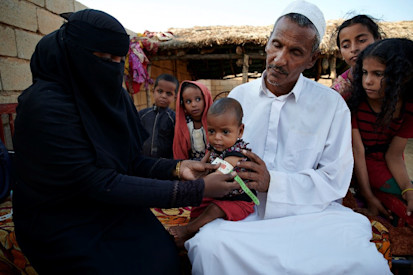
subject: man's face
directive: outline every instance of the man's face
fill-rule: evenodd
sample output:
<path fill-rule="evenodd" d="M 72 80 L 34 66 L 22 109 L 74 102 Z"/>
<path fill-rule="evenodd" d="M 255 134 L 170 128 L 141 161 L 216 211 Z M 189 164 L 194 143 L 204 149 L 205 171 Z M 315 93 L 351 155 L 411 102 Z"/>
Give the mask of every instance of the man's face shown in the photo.
<path fill-rule="evenodd" d="M 268 89 L 277 96 L 289 93 L 295 84 L 299 76 L 304 70 L 312 67 L 316 61 L 318 56 L 318 51 L 312 53 L 312 47 L 315 39 L 316 33 L 312 28 L 306 27 L 301 27 L 290 19 L 286 17 L 282 17 L 277 23 L 265 48 L 267 54 L 266 63 L 267 76 L 265 81 Z"/>

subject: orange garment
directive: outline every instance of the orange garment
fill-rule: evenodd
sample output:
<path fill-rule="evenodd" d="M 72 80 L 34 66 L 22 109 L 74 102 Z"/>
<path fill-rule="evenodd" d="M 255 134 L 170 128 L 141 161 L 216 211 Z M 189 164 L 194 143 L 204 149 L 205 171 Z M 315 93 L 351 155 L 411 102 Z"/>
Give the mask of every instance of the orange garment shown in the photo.
<path fill-rule="evenodd" d="M 173 153 L 174 159 L 188 159 L 189 155 L 188 153 L 191 148 L 191 143 L 190 134 L 187 126 L 185 108 L 181 105 L 181 101 L 182 85 L 185 83 L 191 83 L 199 87 L 204 97 L 205 107 L 202 116 L 202 125 L 206 133 L 207 131 L 207 121 L 206 119 L 209 108 L 212 104 L 212 97 L 210 92 L 207 87 L 203 84 L 195 81 L 183 81 L 180 86 L 179 91 L 177 95 L 176 108 L 176 117 L 174 138 L 173 145 Z"/>

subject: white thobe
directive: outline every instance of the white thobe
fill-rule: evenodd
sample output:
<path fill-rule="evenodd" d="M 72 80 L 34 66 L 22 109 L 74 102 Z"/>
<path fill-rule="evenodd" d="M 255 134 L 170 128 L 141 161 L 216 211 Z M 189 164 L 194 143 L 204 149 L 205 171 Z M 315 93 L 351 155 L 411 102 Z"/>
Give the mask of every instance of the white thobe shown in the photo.
<path fill-rule="evenodd" d="M 235 222 L 218 219 L 206 225 L 191 239 L 185 243 L 192 266 L 193 274 L 371 274 L 391 274 L 387 262 L 370 241 L 372 234 L 370 222 L 363 216 L 358 214 L 336 202 L 345 196 L 352 176 L 353 162 L 351 142 L 350 112 L 345 102 L 338 93 L 301 75 L 290 93 L 277 97 L 267 89 L 263 78 L 238 86 L 228 95 L 239 101 L 243 107 L 245 128 L 243 139 L 251 144 L 249 148 L 265 161 L 271 177 L 268 193 L 258 193 L 261 203 L 256 212 L 242 221 Z"/>

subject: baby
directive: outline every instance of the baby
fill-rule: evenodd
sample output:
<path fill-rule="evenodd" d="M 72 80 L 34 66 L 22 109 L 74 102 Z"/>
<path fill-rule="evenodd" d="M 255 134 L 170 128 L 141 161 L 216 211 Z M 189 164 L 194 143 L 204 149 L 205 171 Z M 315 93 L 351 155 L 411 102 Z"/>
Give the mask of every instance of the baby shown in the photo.
<path fill-rule="evenodd" d="M 214 102 L 207 112 L 207 133 L 209 142 L 208 149 L 210 152 L 210 162 L 212 162 L 217 158 L 224 160 L 232 166 L 237 171 L 236 163 L 247 159 L 242 153 L 244 149 L 249 150 L 246 143 L 241 139 L 244 131 L 244 125 L 242 122 L 243 113 L 242 108 L 238 101 L 232 98 L 223 98 Z M 255 190 L 247 190 L 248 194 L 241 188 L 233 191 L 222 199 L 204 198 L 200 206 L 192 209 L 190 222 L 187 225 L 171 227 L 169 230 L 174 237 L 178 247 L 183 247 L 185 241 L 195 235 L 202 226 L 218 218 L 234 221 L 242 220 L 254 211 L 254 203 L 250 196 L 255 197 L 256 193 Z"/>

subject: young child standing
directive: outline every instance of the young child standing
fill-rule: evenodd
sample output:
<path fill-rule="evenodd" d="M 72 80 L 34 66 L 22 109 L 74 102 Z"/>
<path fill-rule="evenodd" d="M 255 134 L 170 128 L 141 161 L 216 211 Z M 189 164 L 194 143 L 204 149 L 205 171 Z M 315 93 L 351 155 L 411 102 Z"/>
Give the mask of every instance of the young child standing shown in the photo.
<path fill-rule="evenodd" d="M 244 131 L 244 125 L 242 122 L 243 113 L 242 108 L 238 101 L 232 98 L 223 98 L 214 102 L 207 113 L 208 136 L 209 140 L 208 151 L 210 151 L 210 162 L 212 162 L 217 158 L 223 159 L 233 166 L 235 171 L 237 171 L 236 165 L 240 161 L 247 160 L 245 156 L 242 154 L 242 150 L 249 150 L 246 143 L 241 139 Z M 184 242 L 196 234 L 202 226 L 218 218 L 221 218 L 232 221 L 237 221 L 245 218 L 254 211 L 254 203 L 250 197 L 241 189 L 236 189 L 230 194 L 222 199 L 204 198 L 202 204 L 198 207 L 193 207 L 191 214 L 191 219 L 188 225 L 172 227 L 168 230 L 175 237 L 175 241 L 178 247 L 183 247 Z M 252 191 L 256 196 L 256 191 Z"/>
<path fill-rule="evenodd" d="M 210 106 L 212 105 L 212 99 L 211 94 L 207 87 L 201 83 L 193 81 L 183 81 L 179 90 L 176 103 L 176 116 L 175 135 L 173 143 L 173 151 L 174 159 L 188 159 L 201 160 L 205 154 L 207 142 L 208 142 L 206 132 L 205 130 L 207 126 L 206 115 Z"/>
<path fill-rule="evenodd" d="M 144 143 L 142 151 L 143 155 L 159 158 L 167 158 L 172 159 L 173 157 L 172 145 L 173 145 L 175 121 L 175 112 L 169 108 L 170 104 L 175 100 L 175 97 L 179 84 L 178 80 L 173 76 L 169 74 L 162 74 L 156 78 L 153 90 L 154 106 L 141 110 L 139 113 L 142 124 L 149 135 L 149 136 Z"/>
<path fill-rule="evenodd" d="M 355 163 L 354 172 L 360 192 L 367 205 L 369 214 L 374 216 L 380 214 L 394 221 L 393 215 L 413 227 L 413 218 L 411 214 L 413 210 L 413 185 L 408 175 L 403 155 L 408 139 L 413 137 L 413 98 L 412 94 L 413 86 L 413 43 L 410 39 L 383 39 L 370 45 L 359 55 L 354 73 L 354 89 L 348 101 L 349 107 L 352 113 L 352 122 L 353 150 Z"/>
<path fill-rule="evenodd" d="M 370 44 L 382 38 L 381 32 L 379 27 L 368 15 L 358 15 L 343 22 L 337 29 L 337 33 L 336 42 L 339 49 L 344 60 L 350 68 L 336 78 L 331 88 L 337 91 L 346 99 L 350 94 L 352 89 L 353 75 L 353 71 L 359 54 Z"/>

